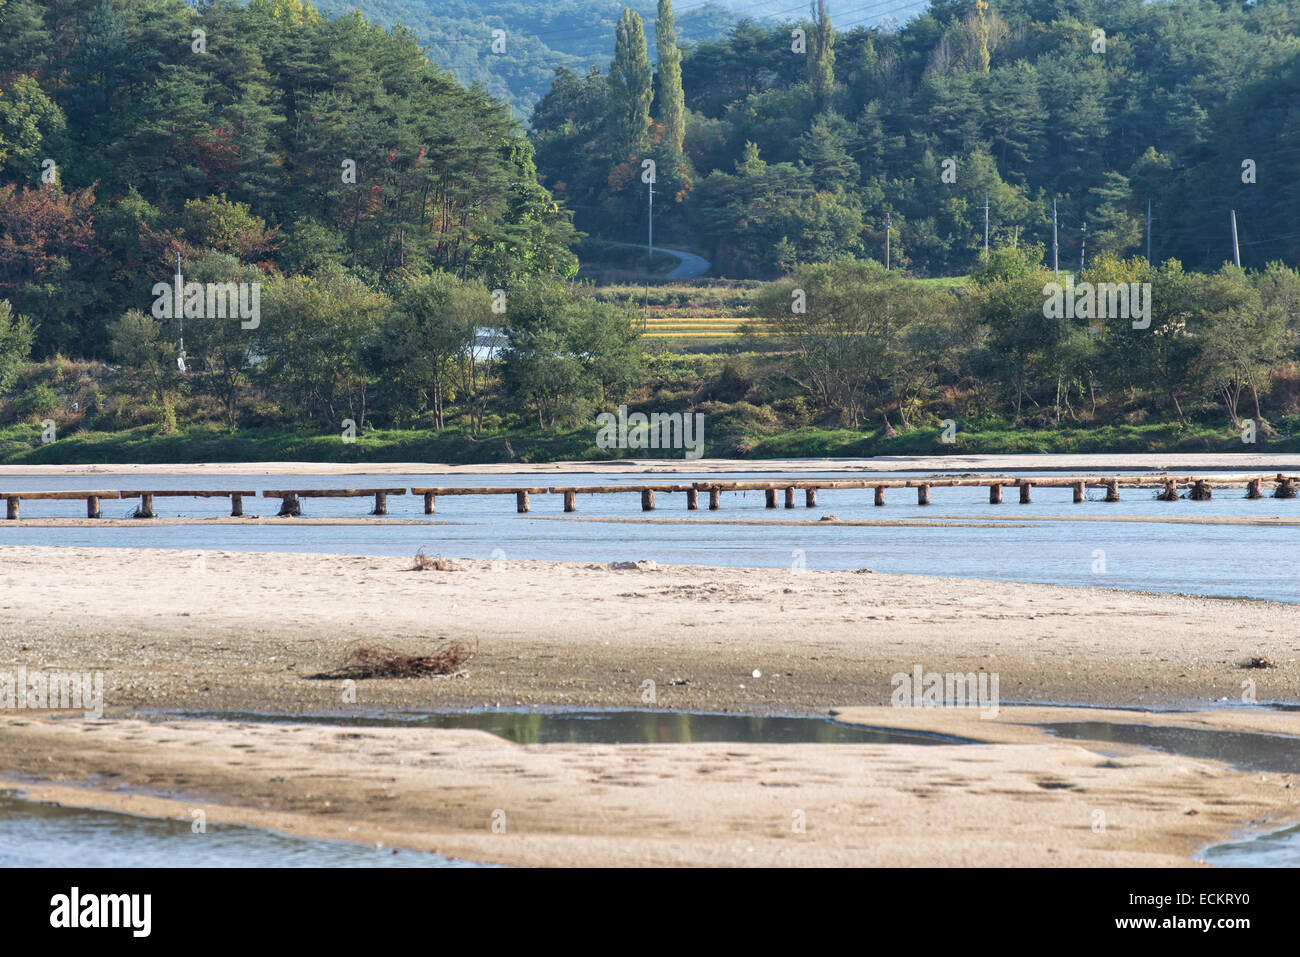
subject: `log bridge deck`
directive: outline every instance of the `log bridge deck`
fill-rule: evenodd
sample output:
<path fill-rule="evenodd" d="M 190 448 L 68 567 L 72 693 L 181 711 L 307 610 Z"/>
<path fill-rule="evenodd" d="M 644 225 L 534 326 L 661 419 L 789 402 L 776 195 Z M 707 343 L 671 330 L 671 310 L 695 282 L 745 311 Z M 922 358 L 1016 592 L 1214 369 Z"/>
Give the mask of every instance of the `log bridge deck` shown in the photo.
<path fill-rule="evenodd" d="M 1119 502 L 1121 489 L 1156 489 L 1158 501 L 1176 501 L 1184 488 L 1190 501 L 1210 501 L 1214 489 L 1244 489 L 1246 499 L 1265 498 L 1265 486 L 1271 486 L 1270 498 L 1288 499 L 1300 496 L 1300 474 L 1269 473 L 1202 476 L 1160 473 L 1122 476 L 1013 476 L 953 477 L 931 476 L 907 479 L 842 479 L 820 478 L 791 481 L 704 481 L 685 484 L 624 484 L 591 486 L 511 487 L 412 487 L 409 493 L 423 496 L 425 514 L 434 514 L 439 496 L 486 495 L 514 495 L 518 513 L 529 513 L 532 494 L 561 494 L 565 513 L 576 512 L 578 494 L 640 494 L 643 511 L 655 510 L 656 494 L 685 494 L 687 509 L 698 510 L 700 493 L 707 493 L 709 510 L 721 509 L 721 492 L 763 491 L 767 508 L 778 508 L 778 493 L 783 493 L 784 508 L 796 508 L 796 492 L 803 491 L 805 508 L 817 507 L 819 490 L 874 490 L 874 505 L 884 506 L 886 490 L 916 488 L 918 505 L 929 505 L 931 488 L 960 487 L 988 487 L 990 504 L 1001 504 L 1003 488 L 1017 488 L 1020 504 L 1031 504 L 1033 488 L 1071 488 L 1073 503 L 1085 502 L 1087 489 L 1103 490 L 1105 502 Z M 18 520 L 21 500 L 85 500 L 87 518 L 99 518 L 102 499 L 141 499 L 134 517 L 152 518 L 154 497 L 178 497 L 231 498 L 231 516 L 243 516 L 243 497 L 257 497 L 253 490 L 127 490 L 1 491 L 7 519 Z M 280 516 L 300 516 L 302 498 L 374 497 L 373 515 L 387 515 L 387 496 L 408 494 L 405 488 L 263 490 L 262 497 L 281 499 Z"/>

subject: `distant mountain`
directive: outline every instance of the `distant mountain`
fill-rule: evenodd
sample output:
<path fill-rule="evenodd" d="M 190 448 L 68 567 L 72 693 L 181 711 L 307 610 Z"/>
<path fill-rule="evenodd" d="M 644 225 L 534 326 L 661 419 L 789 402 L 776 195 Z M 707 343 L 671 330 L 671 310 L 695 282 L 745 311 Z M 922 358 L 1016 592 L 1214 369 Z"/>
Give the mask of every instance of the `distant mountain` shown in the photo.
<path fill-rule="evenodd" d="M 330 17 L 358 8 L 366 18 L 390 28 L 399 23 L 412 31 L 433 60 L 466 84 L 479 83 L 491 93 L 511 103 L 519 120 L 526 121 L 534 103 L 549 90 L 555 67 L 564 66 L 583 72 L 594 65 L 606 70 L 613 53 L 616 22 L 626 6 L 636 10 L 644 18 L 652 56 L 654 48 L 653 24 L 657 0 L 359 0 L 321 0 L 316 6 Z M 784 10 L 794 5 L 766 1 L 756 4 L 687 1 L 676 4 L 675 17 L 679 39 L 684 45 L 721 38 L 749 7 Z M 504 30 L 504 52 L 494 52 L 494 30 Z"/>

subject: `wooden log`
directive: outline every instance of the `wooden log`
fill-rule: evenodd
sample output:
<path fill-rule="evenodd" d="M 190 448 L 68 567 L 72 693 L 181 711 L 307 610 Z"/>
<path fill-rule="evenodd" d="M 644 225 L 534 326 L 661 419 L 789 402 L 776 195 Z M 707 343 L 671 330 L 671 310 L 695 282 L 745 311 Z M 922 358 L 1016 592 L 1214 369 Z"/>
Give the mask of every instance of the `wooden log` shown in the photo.
<path fill-rule="evenodd" d="M 878 507 L 885 505 L 885 487 L 881 485 L 876 485 L 874 491 L 874 505 Z"/>
<path fill-rule="evenodd" d="M 687 501 L 687 506 L 688 510 L 698 510 L 698 490 L 693 487 L 686 491 Z"/>
<path fill-rule="evenodd" d="M 1281 480 L 1277 483 L 1273 497 L 1277 498 L 1286 499 L 1297 497 L 1296 480 L 1291 478 L 1280 477 Z"/>
<path fill-rule="evenodd" d="M 646 488 L 641 491 L 641 503 L 643 511 L 652 511 L 655 507 L 655 494 L 653 489 Z"/>
<path fill-rule="evenodd" d="M 1002 504 L 1002 485 L 1000 484 L 989 485 L 989 504 Z"/>
<path fill-rule="evenodd" d="M 24 499 L 49 500 L 83 500 L 92 495 L 102 498 L 115 499 L 119 497 L 119 492 L 115 490 L 67 490 L 63 491 L 35 491 L 31 492 L 15 491 L 4 493 L 0 493 L 0 497 Z"/>
<path fill-rule="evenodd" d="M 423 492 L 424 506 L 424 514 L 435 514 L 436 510 L 436 495 L 432 492 Z"/>
<path fill-rule="evenodd" d="M 516 490 L 517 509 L 517 513 L 527 513 L 530 511 L 529 492 L 526 490 Z"/>
<path fill-rule="evenodd" d="M 15 520 L 19 519 L 20 505 L 20 499 L 16 497 L 7 497 L 7 519 L 11 520 Z"/>
<path fill-rule="evenodd" d="M 375 503 L 374 508 L 371 514 L 378 515 L 387 515 L 387 506 L 386 501 L 387 497 L 387 493 L 382 491 L 375 492 Z"/>
<path fill-rule="evenodd" d="M 237 492 L 231 494 L 231 517 L 243 517 L 243 494 Z"/>
<path fill-rule="evenodd" d="M 520 490 L 534 494 L 556 493 L 564 490 L 559 488 L 533 487 L 522 489 L 517 487 L 474 488 L 466 487 L 413 487 L 409 490 L 412 494 L 441 496 L 456 495 L 516 495 Z M 613 488 L 591 489 L 575 488 L 574 491 L 627 491 L 627 488 Z M 404 489 L 388 489 L 389 494 L 406 494 Z M 376 490 L 369 490 L 364 494 L 369 494 Z"/>
<path fill-rule="evenodd" d="M 572 491 L 565 491 L 563 494 L 563 508 L 566 513 L 576 512 L 576 493 Z"/>
<path fill-rule="evenodd" d="M 1024 482 L 1019 484 L 1019 500 L 1020 504 L 1030 504 L 1032 493 L 1032 483 Z"/>
<path fill-rule="evenodd" d="M 784 502 L 784 507 L 788 509 L 793 509 L 795 506 L 795 490 L 792 486 L 785 489 Z"/>
<path fill-rule="evenodd" d="M 917 488 L 918 506 L 928 506 L 930 503 L 929 498 L 930 484 L 919 484 Z"/>
<path fill-rule="evenodd" d="M 1211 487 L 1204 481 L 1199 480 L 1194 483 L 1192 488 L 1188 494 L 1188 498 L 1193 501 L 1206 501 L 1211 500 L 1212 496 Z"/>
<path fill-rule="evenodd" d="M 86 511 L 88 519 L 98 519 L 100 516 L 100 497 L 92 495 L 86 497 Z"/>
<path fill-rule="evenodd" d="M 807 508 L 813 508 L 817 506 L 817 495 L 818 489 L 815 487 L 805 488 L 805 503 Z"/>
<path fill-rule="evenodd" d="M 1105 502 L 1116 502 L 1120 501 L 1119 487 L 1117 481 L 1112 480 L 1105 483 L 1106 490 Z"/>
<path fill-rule="evenodd" d="M 1261 483 L 1261 479 L 1253 479 L 1248 483 L 1247 490 L 1247 499 L 1258 499 L 1262 498 Z"/>
<path fill-rule="evenodd" d="M 1176 484 L 1172 479 L 1165 482 L 1163 491 L 1156 496 L 1157 500 L 1169 502 L 1177 501 L 1179 497 Z"/>
<path fill-rule="evenodd" d="M 148 492 L 143 492 L 140 496 L 140 505 L 133 517 L 140 518 L 151 518 L 155 517 L 152 507 L 153 503 L 153 494 Z"/>
<path fill-rule="evenodd" d="M 1085 482 L 1080 481 L 1072 484 L 1072 499 L 1074 504 L 1079 504 L 1084 502 L 1086 498 Z"/>
<path fill-rule="evenodd" d="M 282 517 L 297 517 L 301 515 L 301 505 L 299 499 L 294 493 L 286 493 L 282 498 L 281 506 L 277 514 Z"/>
<path fill-rule="evenodd" d="M 720 494 L 721 490 L 717 487 L 713 487 L 709 489 L 709 510 L 720 510 Z"/>
<path fill-rule="evenodd" d="M 773 509 L 777 508 L 776 491 L 775 487 L 769 487 L 765 489 L 765 506 L 769 509 Z"/>
<path fill-rule="evenodd" d="M 224 498 L 237 494 L 241 495 L 256 496 L 257 492 L 253 490 L 207 489 L 195 490 L 154 489 L 146 490 L 124 490 L 120 492 L 81 492 L 72 497 L 83 497 L 90 494 L 112 498 L 133 498 L 147 493 L 155 497 L 173 497 Z"/>

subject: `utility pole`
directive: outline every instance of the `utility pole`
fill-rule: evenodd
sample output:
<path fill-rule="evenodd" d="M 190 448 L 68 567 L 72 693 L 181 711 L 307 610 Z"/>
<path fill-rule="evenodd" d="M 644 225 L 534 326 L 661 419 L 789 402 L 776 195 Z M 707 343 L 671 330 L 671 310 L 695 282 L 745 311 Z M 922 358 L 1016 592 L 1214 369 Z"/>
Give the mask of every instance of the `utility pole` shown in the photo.
<path fill-rule="evenodd" d="M 1237 224 L 1236 220 L 1235 209 L 1231 210 L 1232 239 L 1233 243 L 1234 265 L 1240 268 L 1240 261 L 1238 237 Z"/>
<path fill-rule="evenodd" d="M 1055 278 L 1059 281 L 1059 255 L 1058 232 L 1057 207 L 1057 201 L 1054 197 L 1053 204 L 1053 266 Z"/>
<path fill-rule="evenodd" d="M 989 243 L 989 199 L 988 192 L 986 189 L 985 196 L 985 203 L 983 207 L 984 213 L 984 249 L 985 257 L 987 260 Z"/>
<path fill-rule="evenodd" d="M 1146 222 L 1146 257 L 1148 264 L 1151 262 L 1151 225 L 1152 221 L 1151 210 L 1151 200 L 1148 199 Z"/>
<path fill-rule="evenodd" d="M 648 327 L 648 306 L 650 279 L 653 257 L 653 201 L 654 193 L 652 177 L 648 184 L 648 240 L 646 294 L 643 313 L 643 330 Z"/>
<path fill-rule="evenodd" d="M 654 193 L 652 181 L 647 184 L 649 201 L 648 206 L 648 259 L 652 258 L 653 254 L 653 199 Z M 649 262 L 647 267 L 649 270 Z"/>
<path fill-rule="evenodd" d="M 891 214 L 887 212 L 886 235 L 886 269 L 890 269 L 890 236 L 892 223 Z"/>
<path fill-rule="evenodd" d="M 173 310 L 179 322 L 179 355 L 177 361 L 178 368 L 183 373 L 187 372 L 185 351 L 183 335 L 183 281 L 181 261 L 179 250 L 176 255 L 176 277 Z"/>
<path fill-rule="evenodd" d="M 1080 273 L 1084 270 L 1086 262 L 1086 221 L 1082 223 L 1080 263 Z"/>

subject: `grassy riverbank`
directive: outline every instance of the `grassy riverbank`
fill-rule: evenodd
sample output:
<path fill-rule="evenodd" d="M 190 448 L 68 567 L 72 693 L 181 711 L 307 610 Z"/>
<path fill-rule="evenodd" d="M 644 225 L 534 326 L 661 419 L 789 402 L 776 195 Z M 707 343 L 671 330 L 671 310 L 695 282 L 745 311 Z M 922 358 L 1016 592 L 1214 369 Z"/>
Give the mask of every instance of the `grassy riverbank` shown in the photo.
<path fill-rule="evenodd" d="M 0 464 L 76 464 L 274 461 L 365 462 L 420 461 L 454 464 L 532 463 L 633 458 L 682 459 L 682 450 L 602 450 L 595 445 L 595 428 L 538 434 L 521 428 L 493 430 L 473 438 L 464 430 L 365 430 L 346 443 L 338 432 L 284 427 L 227 431 L 213 427 L 186 426 L 171 435 L 149 425 L 111 432 L 83 431 L 43 444 L 38 426 L 14 425 L 0 430 Z M 718 414 L 706 416 L 704 457 L 755 459 L 967 454 L 1201 452 L 1230 453 L 1300 452 L 1300 439 L 1291 437 L 1245 445 L 1236 434 L 1208 426 L 1180 427 L 1175 423 L 1059 429 L 1015 429 L 995 423 L 958 431 L 951 442 L 943 441 L 943 429 L 934 426 L 901 431 L 891 436 L 845 429 L 798 428 L 767 435 L 762 428 L 736 428 L 733 416 Z"/>

